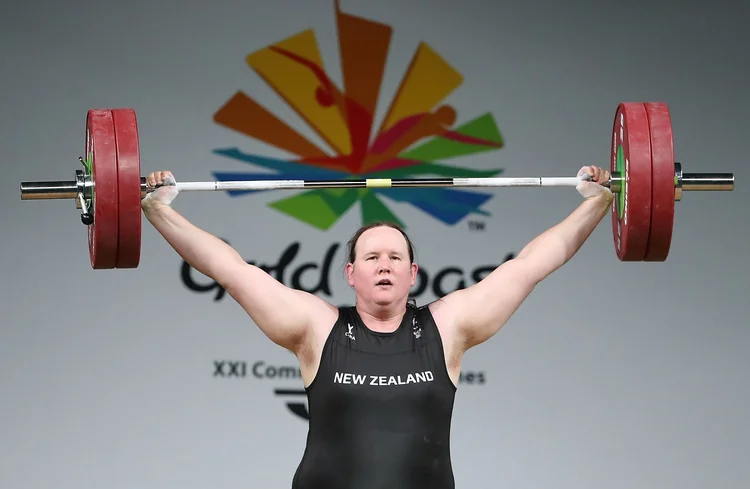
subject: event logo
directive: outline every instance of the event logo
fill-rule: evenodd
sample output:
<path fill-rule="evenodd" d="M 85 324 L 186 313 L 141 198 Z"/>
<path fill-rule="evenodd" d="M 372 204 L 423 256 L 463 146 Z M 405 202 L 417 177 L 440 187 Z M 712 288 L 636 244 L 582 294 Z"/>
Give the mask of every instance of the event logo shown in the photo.
<path fill-rule="evenodd" d="M 474 170 L 446 164 L 445 160 L 503 148 L 504 141 L 492 115 L 487 113 L 461 123 L 456 109 L 443 101 L 462 84 L 463 76 L 425 42 L 418 45 L 382 120 L 375 121 L 392 35 L 391 26 L 342 12 L 335 0 L 335 10 L 343 88 L 338 87 L 325 68 L 314 30 L 306 30 L 247 55 L 246 62 L 310 128 L 327 147 L 322 147 L 303 135 L 243 91 L 238 91 L 213 115 L 216 123 L 286 153 L 288 159 L 244 152 L 238 148 L 215 149 L 215 153 L 242 163 L 262 167 L 271 172 L 216 171 L 213 176 L 220 181 L 285 179 L 300 180 L 362 178 L 486 177 L 499 175 L 503 169 Z M 405 226 L 383 199 L 409 204 L 447 225 L 454 225 L 470 214 L 489 214 L 479 208 L 491 198 L 491 194 L 454 188 L 409 189 L 374 188 L 370 189 L 313 189 L 275 200 L 269 205 L 276 210 L 319 229 L 327 229 L 359 202 L 362 224 L 378 220 L 391 220 Z M 228 191 L 231 196 L 245 195 L 250 191 Z"/>

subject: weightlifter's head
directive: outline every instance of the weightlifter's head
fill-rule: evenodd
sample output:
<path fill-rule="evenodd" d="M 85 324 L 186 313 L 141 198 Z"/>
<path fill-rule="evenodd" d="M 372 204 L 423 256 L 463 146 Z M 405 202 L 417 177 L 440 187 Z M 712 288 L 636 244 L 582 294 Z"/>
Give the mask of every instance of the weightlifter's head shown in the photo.
<path fill-rule="evenodd" d="M 411 288 L 416 282 L 418 266 L 414 261 L 414 249 L 411 241 L 402 228 L 393 222 L 381 221 L 362 226 L 348 241 L 346 273 L 348 284 L 354 288 L 358 301 L 380 306 L 385 306 L 407 300 Z"/>

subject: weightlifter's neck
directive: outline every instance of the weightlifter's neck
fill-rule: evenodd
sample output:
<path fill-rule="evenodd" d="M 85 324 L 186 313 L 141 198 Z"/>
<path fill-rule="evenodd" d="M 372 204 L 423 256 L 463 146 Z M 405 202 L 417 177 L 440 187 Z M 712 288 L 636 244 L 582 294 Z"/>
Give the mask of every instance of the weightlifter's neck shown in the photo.
<path fill-rule="evenodd" d="M 398 329 L 401 322 L 406 311 L 406 303 L 396 303 L 383 306 L 375 304 L 364 304 L 358 300 L 356 305 L 356 309 L 360 317 L 366 326 L 372 331 L 384 333 L 390 333 Z"/>

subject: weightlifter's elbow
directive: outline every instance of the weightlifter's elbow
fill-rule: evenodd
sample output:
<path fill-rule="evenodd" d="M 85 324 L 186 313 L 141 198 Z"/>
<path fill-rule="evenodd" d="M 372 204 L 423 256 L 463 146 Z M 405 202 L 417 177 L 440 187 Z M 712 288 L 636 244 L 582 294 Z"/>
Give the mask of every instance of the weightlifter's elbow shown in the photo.
<path fill-rule="evenodd" d="M 566 264 L 568 260 L 563 254 L 557 255 L 546 255 L 548 256 L 535 255 L 517 260 L 519 269 L 518 278 L 519 283 L 530 288 L 534 288 Z"/>
<path fill-rule="evenodd" d="M 206 261 L 204 274 L 208 276 L 214 280 L 232 296 L 244 294 L 249 284 L 258 279 L 253 275 L 266 273 L 252 265 L 248 264 L 237 254 L 230 251 L 222 256 L 216 256 L 211 258 Z"/>
<path fill-rule="evenodd" d="M 576 248 L 565 241 L 554 236 L 549 236 L 545 241 L 536 246 L 521 253 L 513 260 L 519 269 L 523 270 L 523 275 L 526 280 L 534 284 L 537 284 L 567 263 L 575 253 Z"/>

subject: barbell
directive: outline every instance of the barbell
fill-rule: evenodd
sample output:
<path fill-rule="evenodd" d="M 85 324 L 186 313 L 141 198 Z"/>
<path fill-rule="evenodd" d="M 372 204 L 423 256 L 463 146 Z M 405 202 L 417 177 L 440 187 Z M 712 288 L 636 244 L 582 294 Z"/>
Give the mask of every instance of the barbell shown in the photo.
<path fill-rule="evenodd" d="M 618 105 L 613 123 L 609 165 L 610 179 L 605 184 L 614 194 L 611 210 L 612 233 L 617 257 L 622 261 L 665 261 L 671 248 L 675 202 L 681 200 L 683 191 L 730 191 L 734 189 L 734 175 L 730 173 L 683 173 L 681 163 L 675 162 L 671 117 L 667 104 L 660 102 L 623 102 Z M 73 199 L 81 210 L 81 220 L 87 226 L 90 262 L 93 269 L 136 268 L 140 260 L 142 219 L 140 201 L 151 190 L 140 172 L 139 130 L 135 111 L 129 108 L 89 109 L 86 119 L 85 157 L 78 158 L 83 168 L 76 171 L 74 181 L 21 182 L 21 200 Z M 266 190 L 340 188 L 478 187 L 575 187 L 580 181 L 578 177 L 485 177 L 481 178 L 374 178 L 330 180 L 266 180 L 223 182 L 177 182 L 179 191 Z"/>

